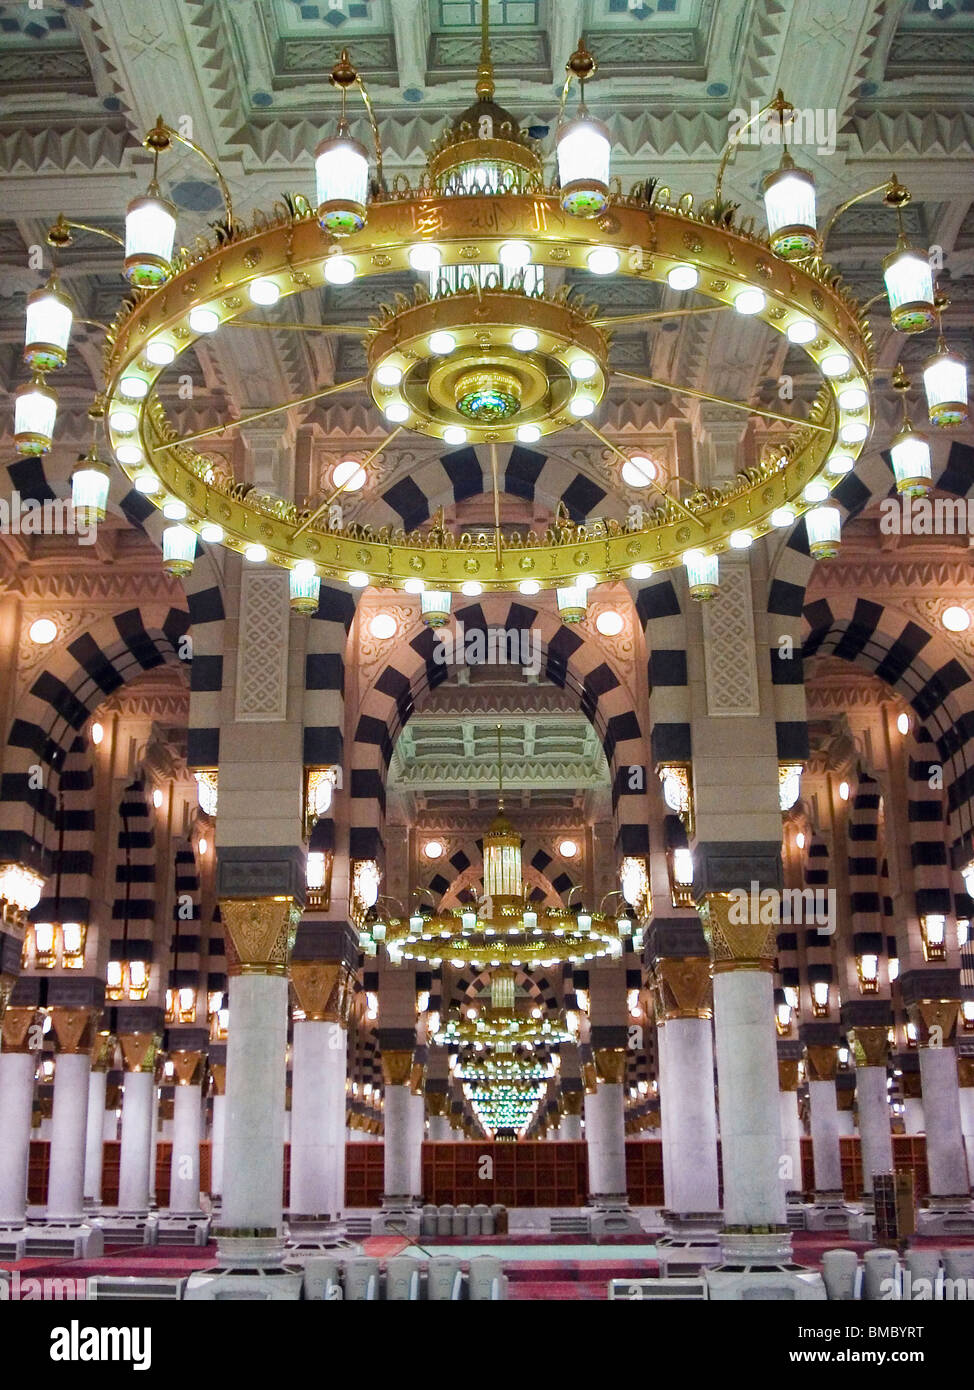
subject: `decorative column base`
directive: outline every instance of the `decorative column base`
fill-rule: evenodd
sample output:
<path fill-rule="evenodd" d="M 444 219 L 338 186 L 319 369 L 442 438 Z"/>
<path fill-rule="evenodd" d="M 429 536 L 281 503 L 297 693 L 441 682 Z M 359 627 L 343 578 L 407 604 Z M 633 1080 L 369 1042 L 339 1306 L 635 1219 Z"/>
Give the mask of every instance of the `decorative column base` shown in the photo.
<path fill-rule="evenodd" d="M 917 1214 L 917 1235 L 929 1236 L 974 1235 L 974 1204 L 968 1194 L 954 1196 L 929 1196 L 923 1199 Z"/>
<path fill-rule="evenodd" d="M 703 1269 L 721 1264 L 722 1258 L 720 1232 L 723 1221 L 722 1212 L 688 1213 L 676 1213 L 664 1210 L 662 1214 L 666 1233 L 655 1241 L 662 1277 L 697 1274 Z"/>
<path fill-rule="evenodd" d="M 416 1236 L 420 1235 L 421 1221 L 420 1199 L 412 1195 L 392 1194 L 383 1194 L 381 1200 L 381 1212 L 372 1218 L 372 1234 L 399 1234 L 407 1236 Z"/>
<path fill-rule="evenodd" d="M 644 1229 L 636 1214 L 630 1209 L 628 1193 L 621 1194 L 589 1194 L 588 1205 L 583 1214 L 588 1215 L 589 1231 L 594 1238 L 632 1233 L 643 1233 Z"/>
<path fill-rule="evenodd" d="M 219 1262 L 215 1269 L 196 1272 L 189 1277 L 183 1296 L 185 1300 L 201 1301 L 232 1300 L 297 1301 L 302 1296 L 303 1274 L 300 1268 L 283 1264 L 285 1244 L 276 1231 L 263 1232 L 258 1229 L 252 1232 L 223 1230 L 216 1232 Z"/>
<path fill-rule="evenodd" d="M 820 1274 L 795 1264 L 792 1257 L 790 1229 L 784 1227 L 762 1232 L 753 1232 L 725 1230 L 721 1234 L 722 1264 L 704 1271 L 710 1300 L 779 1299 L 793 1301 L 825 1301 L 827 1297 L 824 1282 Z"/>
<path fill-rule="evenodd" d="M 289 1258 L 340 1251 L 361 1253 L 361 1246 L 348 1237 L 344 1220 L 331 1220 L 300 1216 L 290 1216 L 287 1221 L 288 1240 L 287 1253 Z"/>

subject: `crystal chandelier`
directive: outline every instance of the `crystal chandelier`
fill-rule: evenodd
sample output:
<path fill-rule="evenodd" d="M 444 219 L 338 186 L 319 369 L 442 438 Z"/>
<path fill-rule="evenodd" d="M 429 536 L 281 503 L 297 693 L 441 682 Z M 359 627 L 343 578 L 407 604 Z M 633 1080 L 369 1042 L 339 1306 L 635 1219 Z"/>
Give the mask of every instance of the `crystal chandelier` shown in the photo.
<path fill-rule="evenodd" d="M 897 214 L 900 236 L 882 269 L 891 321 L 905 335 L 928 330 L 939 312 L 929 262 L 906 238 L 901 212 L 911 196 L 895 177 L 842 203 L 820 232 L 813 177 L 795 164 L 786 144 L 795 112 L 780 91 L 725 145 L 712 198 L 699 206 L 651 180 L 625 193 L 612 178 L 610 132 L 585 106 L 597 62 L 581 42 L 568 63 L 555 140 L 556 181 L 549 185 L 541 152 L 496 100 L 485 4 L 476 100 L 431 150 L 419 186 L 384 184 L 380 135 L 365 84 L 344 51 L 331 76 L 342 97 L 338 128 L 314 150 L 314 199 L 298 194 L 246 223 L 234 214 L 227 182 L 211 156 L 160 118 L 143 139 L 154 165 L 148 190 L 127 206 L 124 238 L 61 216 L 47 237 L 56 254 L 81 229 L 118 242 L 132 296 L 106 330 L 104 405 L 113 457 L 135 486 L 176 523 L 163 534 L 164 564 L 176 576 L 190 572 L 200 539 L 288 568 L 295 611 L 313 612 L 322 576 L 360 587 L 370 583 L 418 594 L 429 625 L 447 622 L 452 594 L 473 583 L 499 591 L 555 589 L 564 621 L 579 622 L 594 584 L 683 565 L 693 597 L 705 602 L 719 592 L 720 555 L 807 516 L 812 554 L 825 559 L 840 547 L 839 511 L 824 504 L 869 438 L 873 418 L 871 334 L 867 316 L 824 259 L 829 232 L 847 207 L 877 193 Z M 403 429 L 449 445 L 481 445 L 489 453 L 494 503 L 494 531 L 457 535 L 439 519 L 412 533 L 332 519 L 331 512 L 349 477 L 316 505 L 260 493 L 204 452 L 207 439 L 291 408 L 363 387 L 390 429 L 353 475 L 364 475 Z M 584 428 L 613 459 L 620 494 L 638 458 L 613 444 L 592 421 L 611 383 L 713 400 L 786 426 L 754 467 L 723 487 L 703 490 L 677 477 L 646 476 L 652 502 L 633 523 L 556 517 L 544 535 L 501 528 L 498 444 L 531 444 L 568 428 Z M 363 330 L 365 375 L 181 436 L 166 417 L 158 389 L 200 338 L 235 326 L 275 327 L 273 319 L 254 318 L 290 295 L 408 271 L 419 276 L 412 299 L 401 295 Z M 608 338 L 617 325 L 671 316 L 674 311 L 609 317 L 552 281 L 571 269 L 665 284 L 704 301 L 679 313 L 735 312 L 758 319 L 802 349 L 823 379 L 814 402 L 802 419 L 612 367 Z M 24 359 L 33 376 L 15 395 L 15 442 L 20 453 L 35 454 L 51 448 L 58 398 L 46 379 L 64 363 L 75 311 L 55 272 L 29 299 Z M 159 164 L 179 141 L 215 172 L 226 211 L 211 240 L 177 251 L 175 210 L 159 191 Z M 760 118 L 778 121 L 785 150 L 780 168 L 763 181 L 766 237 L 734 223 L 737 209 L 723 197 L 723 175 L 748 126 Z M 931 419 L 941 428 L 961 423 L 968 409 L 965 365 L 942 341 L 923 369 Z M 346 96 L 355 87 L 365 101 L 373 149 L 351 136 Z M 99 469 L 80 469 L 76 506 L 100 506 Z"/>

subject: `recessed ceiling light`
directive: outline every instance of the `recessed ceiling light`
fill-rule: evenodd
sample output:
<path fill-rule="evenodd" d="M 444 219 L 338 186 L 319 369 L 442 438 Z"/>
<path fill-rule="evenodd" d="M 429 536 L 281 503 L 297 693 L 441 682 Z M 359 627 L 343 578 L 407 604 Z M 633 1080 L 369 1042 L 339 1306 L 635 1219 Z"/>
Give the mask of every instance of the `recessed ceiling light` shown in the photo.
<path fill-rule="evenodd" d="M 635 488 L 643 488 L 652 484 L 658 476 L 658 467 L 648 456 L 636 454 L 629 457 L 622 463 L 621 474 L 623 482 L 628 486 Z"/>
<path fill-rule="evenodd" d="M 366 472 L 357 460 L 343 460 L 335 466 L 332 477 L 333 485 L 347 493 L 360 490 L 365 484 L 367 477 Z"/>
<path fill-rule="evenodd" d="M 48 645 L 55 640 L 58 630 L 56 625 L 51 619 L 41 618 L 36 620 L 30 625 L 29 632 L 30 640 L 38 645 Z"/>
<path fill-rule="evenodd" d="M 393 636 L 398 628 L 395 618 L 390 614 L 380 612 L 375 614 L 370 621 L 369 630 L 372 636 L 380 640 L 387 640 Z"/>
<path fill-rule="evenodd" d="M 559 853 L 562 858 L 570 859 L 576 857 L 578 853 L 578 845 L 574 840 L 567 838 L 560 842 L 559 847 Z"/>
<path fill-rule="evenodd" d="M 910 730 L 910 716 L 905 712 L 901 712 L 897 718 L 897 727 L 900 734 L 905 736 Z"/>
<path fill-rule="evenodd" d="M 438 840 L 433 839 L 426 842 L 424 846 L 424 853 L 427 858 L 431 860 L 435 860 L 443 856 L 444 848 L 443 844 Z"/>
<path fill-rule="evenodd" d="M 598 631 L 604 636 L 616 636 L 623 630 L 624 621 L 621 615 L 615 610 L 605 610 L 597 616 L 595 624 Z"/>

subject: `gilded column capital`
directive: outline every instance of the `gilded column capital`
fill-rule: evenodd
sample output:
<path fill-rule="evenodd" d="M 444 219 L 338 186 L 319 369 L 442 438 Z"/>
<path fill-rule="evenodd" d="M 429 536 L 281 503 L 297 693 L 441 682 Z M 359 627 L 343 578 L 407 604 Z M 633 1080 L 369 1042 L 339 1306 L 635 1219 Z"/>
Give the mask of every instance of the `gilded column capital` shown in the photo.
<path fill-rule="evenodd" d="M 560 1099 L 560 1108 L 563 1115 L 582 1117 L 585 1093 L 581 1090 L 562 1091 Z"/>
<path fill-rule="evenodd" d="M 321 1021 L 336 1022 L 347 1028 L 354 993 L 354 971 L 346 962 L 322 960 L 291 961 L 290 976 L 298 1004 L 308 1021 Z"/>
<path fill-rule="evenodd" d="M 414 1060 L 410 1069 L 409 1083 L 412 1096 L 416 1096 L 424 1094 L 426 1069 L 425 1064 Z"/>
<path fill-rule="evenodd" d="M 100 1009 L 81 1008 L 77 1009 L 61 1006 L 55 1006 L 50 1009 L 57 1054 L 86 1054 L 91 1052 L 94 1044 L 94 1023 L 100 1016 Z"/>
<path fill-rule="evenodd" d="M 413 1057 L 412 1050 L 400 1050 L 383 1050 L 381 1054 L 381 1061 L 383 1078 L 385 1085 L 406 1085 L 410 1082 L 413 1063 Z"/>
<path fill-rule="evenodd" d="M 590 1061 L 581 1064 L 580 1071 L 585 1093 L 590 1094 L 595 1094 L 597 1089 L 598 1078 L 595 1061 Z"/>
<path fill-rule="evenodd" d="M 798 1073 L 799 1063 L 797 1059 L 783 1058 L 779 1057 L 777 1063 L 779 1092 L 789 1092 L 797 1090 L 798 1082 Z"/>
<path fill-rule="evenodd" d="M 887 1026 L 858 1025 L 846 1032 L 855 1057 L 857 1066 L 886 1067 L 890 1048 Z"/>
<path fill-rule="evenodd" d="M 824 1045 L 807 1045 L 805 1051 L 805 1058 L 808 1077 L 809 1081 L 835 1081 L 838 1069 L 838 1046 L 826 1044 Z"/>
<path fill-rule="evenodd" d="M 160 1046 L 161 1040 L 157 1035 L 150 1033 L 134 1033 L 130 1034 L 120 1034 L 118 1039 L 122 1054 L 124 1072 L 129 1073 L 154 1073 L 155 1065 Z"/>
<path fill-rule="evenodd" d="M 117 1038 L 109 1032 L 105 1031 L 95 1032 L 93 1044 L 91 1066 L 93 1071 L 106 1072 L 111 1069 L 117 1044 Z"/>
<path fill-rule="evenodd" d="M 427 1091 L 425 1095 L 426 1111 L 428 1117 L 444 1117 L 448 1113 L 449 1095 L 446 1091 L 438 1092 Z"/>
<path fill-rule="evenodd" d="M 907 1004 L 907 1010 L 911 1021 L 915 1024 L 918 1036 L 917 1040 L 920 1047 L 930 1046 L 939 1047 L 952 1043 L 955 1039 L 960 1005 L 960 999 L 941 998 L 939 999 L 917 999 Z"/>
<path fill-rule="evenodd" d="M 291 951 L 301 915 L 301 908 L 292 896 L 276 896 L 261 898 L 229 898 L 220 900 L 221 919 L 225 930 L 227 970 L 229 977 L 243 974 L 286 975 Z"/>
<path fill-rule="evenodd" d="M 595 1068 L 599 1080 L 609 1084 L 623 1084 L 625 1077 L 627 1056 L 625 1048 L 598 1048 L 594 1050 Z"/>
<path fill-rule="evenodd" d="M 31 1026 L 34 1022 L 37 1012 L 35 1007 L 8 1006 L 0 1023 L 0 1038 L 2 1038 L 2 1050 L 7 1053 L 25 1053 L 38 1050 L 39 1040 L 36 1047 L 32 1047 Z"/>
<path fill-rule="evenodd" d="M 222 1096 L 226 1094 L 226 1063 L 211 1063 L 210 1068 L 210 1075 L 212 1080 L 213 1094 L 218 1096 Z"/>
<path fill-rule="evenodd" d="M 186 1086 L 197 1085 L 201 1083 L 204 1069 L 204 1053 L 200 1050 L 170 1051 L 169 1056 L 179 1086 Z"/>
<path fill-rule="evenodd" d="M 664 1023 L 671 1019 L 692 1018 L 709 1020 L 712 1016 L 711 981 L 711 962 L 709 957 L 661 957 L 654 962 L 653 983 L 657 1009 L 657 1023 Z"/>
<path fill-rule="evenodd" d="M 712 956 L 714 973 L 747 969 L 773 972 L 778 922 L 763 921 L 763 911 L 754 912 L 751 897 L 745 889 L 731 892 L 707 892 L 697 903 L 697 909 Z"/>
<path fill-rule="evenodd" d="M 900 1085 L 904 1099 L 922 1099 L 922 1080 L 920 1072 L 908 1072 L 904 1071 L 900 1079 Z"/>
<path fill-rule="evenodd" d="M 10 973 L 4 973 L 0 972 L 0 1018 L 1 1020 L 8 1004 L 17 977 Z"/>

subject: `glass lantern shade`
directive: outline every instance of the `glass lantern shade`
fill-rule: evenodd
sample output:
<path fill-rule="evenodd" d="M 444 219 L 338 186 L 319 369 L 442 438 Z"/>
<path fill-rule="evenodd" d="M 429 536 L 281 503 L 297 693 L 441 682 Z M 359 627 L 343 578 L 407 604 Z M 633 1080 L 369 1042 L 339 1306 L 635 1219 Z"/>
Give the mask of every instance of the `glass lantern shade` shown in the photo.
<path fill-rule="evenodd" d="M 312 562 L 299 562 L 289 572 L 289 584 L 290 606 L 293 611 L 303 615 L 312 615 L 317 611 L 320 591 L 320 579 Z"/>
<path fill-rule="evenodd" d="M 0 898 L 21 912 L 30 913 L 40 901 L 44 880 L 42 876 L 23 864 L 9 862 L 0 866 Z"/>
<path fill-rule="evenodd" d="M 690 597 L 697 601 L 705 601 L 714 597 L 719 591 L 719 563 L 717 555 L 705 555 L 695 551 L 689 551 L 683 556 L 687 574 Z"/>
<path fill-rule="evenodd" d="M 968 388 L 966 363 L 959 355 L 948 350 L 942 341 L 935 355 L 928 359 L 923 368 L 923 376 L 930 423 L 938 427 L 949 427 L 963 424 L 968 418 Z"/>
<path fill-rule="evenodd" d="M 605 210 L 609 200 L 608 185 L 611 147 L 608 129 L 604 124 L 586 115 L 582 115 L 562 126 L 557 135 L 557 159 L 559 180 L 561 187 L 561 205 L 570 215 L 587 218 L 597 217 Z"/>
<path fill-rule="evenodd" d="M 522 893 L 521 856 L 521 837 L 503 814 L 499 813 L 484 836 L 484 890 L 486 897 L 520 898 Z"/>
<path fill-rule="evenodd" d="M 932 484 L 932 469 L 929 443 L 907 423 L 891 444 L 890 452 L 898 493 L 909 496 L 919 496 L 928 491 Z"/>
<path fill-rule="evenodd" d="M 838 554 L 841 534 L 841 515 L 837 507 L 830 505 L 824 505 L 811 508 L 805 515 L 805 519 L 810 553 L 815 559 L 826 559 L 833 558 Z"/>
<path fill-rule="evenodd" d="M 932 274 L 928 261 L 921 253 L 901 244 L 883 263 L 883 273 L 890 307 L 891 319 L 894 328 L 907 333 L 923 332 L 935 323 Z"/>
<path fill-rule="evenodd" d="M 564 623 L 571 624 L 581 622 L 585 616 L 587 604 L 587 587 L 580 585 L 574 585 L 569 587 L 557 589 L 557 604 L 560 617 Z"/>
<path fill-rule="evenodd" d="M 38 379 L 20 386 L 15 394 L 15 425 L 14 442 L 18 453 L 28 455 L 38 455 L 50 450 L 57 411 L 57 397 L 55 392 Z"/>
<path fill-rule="evenodd" d="M 178 577 L 188 575 L 192 570 L 195 561 L 197 538 L 195 531 L 188 527 L 174 524 L 163 531 L 163 568 L 172 575 Z"/>
<path fill-rule="evenodd" d="M 422 619 L 425 625 L 432 628 L 442 627 L 448 622 L 451 610 L 452 594 L 448 591 L 425 590 L 421 595 L 421 605 Z"/>
<path fill-rule="evenodd" d="M 110 482 L 110 472 L 108 467 L 95 458 L 82 456 L 71 477 L 72 495 L 72 506 L 77 521 L 87 526 L 105 520 Z"/>
<path fill-rule="evenodd" d="M 135 199 L 128 205 L 125 222 L 125 250 L 124 275 L 134 285 L 141 288 L 154 288 L 164 283 L 170 276 L 176 224 L 175 207 L 156 194 L 151 193 Z"/>
<path fill-rule="evenodd" d="M 204 814 L 214 818 L 217 814 L 218 804 L 218 772 L 215 768 L 195 772 L 194 776 L 197 783 L 197 794 L 199 807 Z"/>
<path fill-rule="evenodd" d="M 63 366 L 66 360 L 68 344 L 73 322 L 73 313 L 70 301 L 53 282 L 27 296 L 24 360 L 34 371 L 45 372 Z"/>
<path fill-rule="evenodd" d="M 317 214 L 320 227 L 336 236 L 346 236 L 362 229 L 366 224 L 369 170 L 368 153 L 363 145 L 350 137 L 343 128 L 337 136 L 320 142 L 315 152 Z"/>
<path fill-rule="evenodd" d="M 771 247 L 778 256 L 786 260 L 795 260 L 814 254 L 819 245 L 816 227 L 816 194 L 814 180 L 809 173 L 794 166 L 789 161 L 765 179 L 763 189 L 766 217 Z"/>

